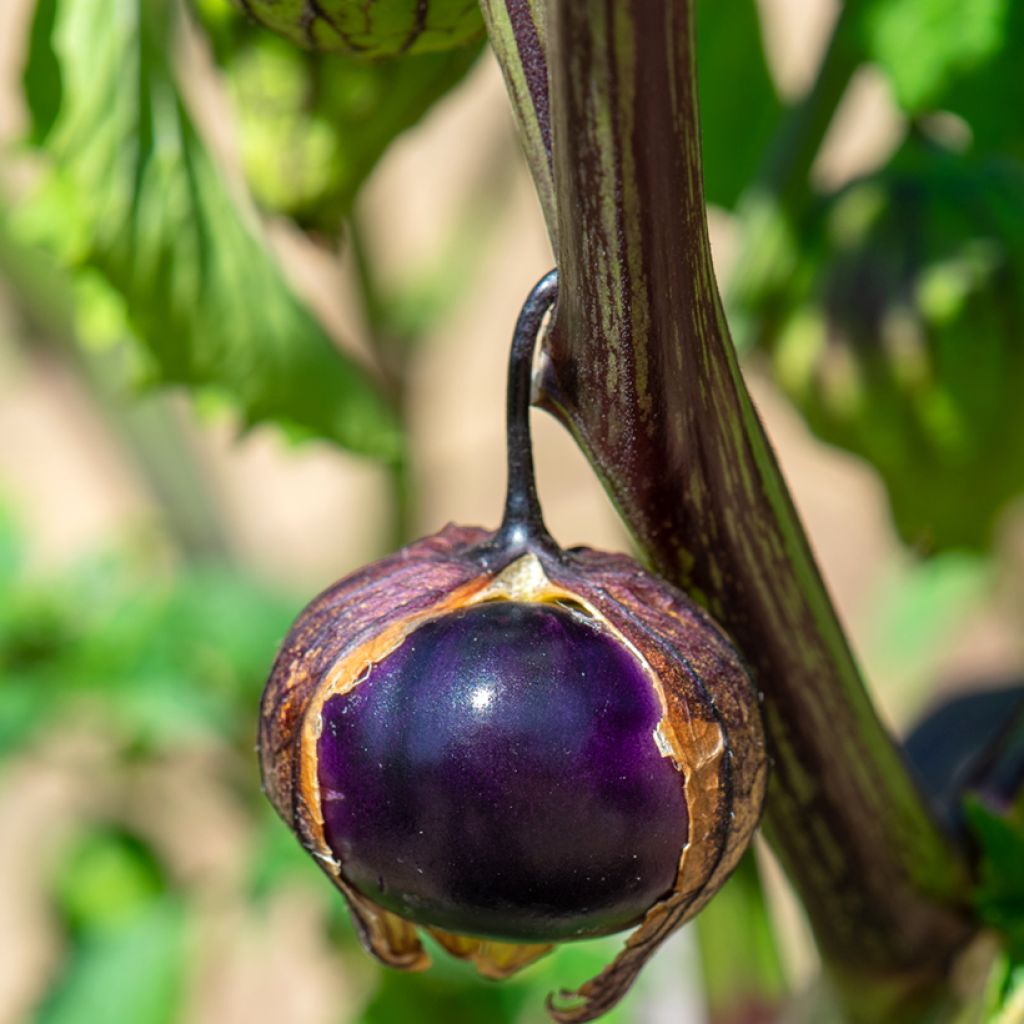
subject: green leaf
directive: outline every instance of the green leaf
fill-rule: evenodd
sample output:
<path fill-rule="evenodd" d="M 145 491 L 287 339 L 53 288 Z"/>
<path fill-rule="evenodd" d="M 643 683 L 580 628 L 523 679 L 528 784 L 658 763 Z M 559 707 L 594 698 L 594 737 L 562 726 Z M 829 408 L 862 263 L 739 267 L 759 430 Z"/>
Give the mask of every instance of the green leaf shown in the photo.
<path fill-rule="evenodd" d="M 748 849 L 736 870 L 695 921 L 701 957 L 704 988 L 712 1016 L 727 1019 L 742 1019 L 743 1013 L 754 1007 L 769 1007 L 781 1002 L 785 989 L 784 976 L 753 851 Z"/>
<path fill-rule="evenodd" d="M 981 920 L 1004 935 L 1011 957 L 1018 962 L 1024 961 L 1024 820 L 1014 820 L 1014 816 L 997 814 L 976 798 L 968 798 L 964 803 L 965 815 L 980 850 L 979 879 L 974 895 L 974 902 Z"/>
<path fill-rule="evenodd" d="M 875 0 L 866 6 L 862 24 L 866 55 L 881 67 L 892 85 L 895 99 L 913 117 L 937 110 L 953 112 L 966 120 L 978 151 L 1012 153 L 1024 158 L 1024 75 L 1020 74 L 1024 55 L 1024 6 L 1015 0 Z"/>
<path fill-rule="evenodd" d="M 892 84 L 898 102 L 911 113 L 920 113 L 933 108 L 945 89 L 958 77 L 976 69 L 1000 51 L 1012 0 L 885 0 L 869 5 L 865 19 L 866 40 L 870 56 L 881 66 Z"/>
<path fill-rule="evenodd" d="M 167 888 L 163 870 L 152 850 L 140 839 L 118 827 L 100 825 L 88 829 L 70 843 L 59 860 L 54 886 L 54 903 L 62 919 L 73 934 L 82 935 L 91 932 L 112 933 L 134 922 L 142 914 L 146 913 Z"/>
<path fill-rule="evenodd" d="M 116 743 L 136 751 L 173 749 L 197 740 L 219 739 L 250 753 L 255 726 L 253 718 L 270 662 L 301 602 L 270 592 L 251 579 L 218 568 L 191 568 L 171 576 L 148 563 L 136 568 L 122 556 L 88 562 L 47 580 L 13 578 L 0 600 L 0 759 L 33 741 L 40 727 L 57 728 L 65 716 L 91 719 Z"/>
<path fill-rule="evenodd" d="M 520 1018 L 523 993 L 521 986 L 505 984 L 498 986 L 484 985 L 459 965 L 453 964 L 447 954 L 439 952 L 430 971 L 423 974 L 409 974 L 397 971 L 380 971 L 378 987 L 359 1018 L 360 1024 L 406 1024 L 411 1021 L 443 1021 L 447 1024 L 478 1024 L 483 1021 L 493 1024 L 514 1024 Z"/>
<path fill-rule="evenodd" d="M 238 119 L 243 164 L 255 197 L 263 206 L 292 217 L 304 225 L 335 234 L 350 211 L 357 192 L 393 139 L 417 122 L 442 96 L 463 79 L 483 48 L 478 44 L 450 51 L 375 63 L 341 56 L 308 53 L 252 24 L 236 11 L 229 22 L 210 3 L 199 8 L 224 73 Z"/>
<path fill-rule="evenodd" d="M 58 0 L 37 0 L 29 42 L 28 57 L 23 75 L 23 91 L 31 116 L 32 141 L 38 144 L 46 139 L 60 110 L 63 87 L 60 64 L 53 49 L 52 34 L 57 11 Z"/>
<path fill-rule="evenodd" d="M 955 547 L 984 549 L 1006 504 L 1024 491 L 1024 408 L 1018 398 L 1024 382 L 1024 348 L 1019 344 L 1024 318 L 1024 163 L 949 152 L 913 137 L 882 172 L 863 178 L 818 204 L 804 224 L 799 262 L 782 292 L 788 292 L 759 340 L 772 350 L 777 378 L 821 438 L 867 458 L 884 478 L 898 530 L 906 540 L 926 552 Z"/>
<path fill-rule="evenodd" d="M 1001 47 L 983 65 L 954 80 L 941 98 L 942 107 L 964 118 L 970 126 L 976 147 L 981 150 L 1010 153 L 1024 161 L 1024 73 L 1024 5 L 1017 0 L 1010 5 L 1003 27 Z"/>
<path fill-rule="evenodd" d="M 769 143 L 780 121 L 782 110 L 765 58 L 757 6 L 753 0 L 724 3 L 720 0 L 699 0 L 696 6 L 696 31 L 705 194 L 708 202 L 731 209 L 758 171 Z"/>
<path fill-rule="evenodd" d="M 0 598 L 4 597 L 20 575 L 24 561 L 22 553 L 23 539 L 19 523 L 7 505 L 0 501 Z"/>
<path fill-rule="evenodd" d="M 269 807 L 265 801 L 262 801 L 250 850 L 246 881 L 249 897 L 256 905 L 265 902 L 267 897 L 289 881 L 306 880 L 317 893 L 324 895 L 324 879 L 313 860 L 302 847 L 292 832 Z M 345 905 L 339 896 L 337 902 Z"/>
<path fill-rule="evenodd" d="M 1019 1024 L 1024 1018 L 1024 962 L 1016 961 L 1007 953 L 998 959 L 991 972 L 984 999 L 982 1019 L 986 1024 Z"/>
<path fill-rule="evenodd" d="M 126 313 L 146 354 L 152 383 L 185 385 L 224 396 L 248 425 L 273 419 L 301 435 L 328 438 L 353 451 L 385 459 L 397 458 L 400 442 L 395 416 L 362 369 L 334 347 L 320 324 L 292 293 L 253 220 L 237 205 L 201 141 L 183 103 L 171 60 L 174 20 L 167 0 L 59 0 L 52 41 L 64 83 L 62 107 L 45 141 L 56 168 L 55 177 L 30 211 L 35 225 L 73 265 L 98 269 L 123 299 Z"/>
<path fill-rule="evenodd" d="M 144 1024 L 170 1024 L 178 1019 L 183 995 L 184 957 L 184 916 L 181 907 L 170 896 L 156 902 L 121 928 L 88 934 L 75 946 L 60 978 L 36 1018 L 37 1024 Z"/>

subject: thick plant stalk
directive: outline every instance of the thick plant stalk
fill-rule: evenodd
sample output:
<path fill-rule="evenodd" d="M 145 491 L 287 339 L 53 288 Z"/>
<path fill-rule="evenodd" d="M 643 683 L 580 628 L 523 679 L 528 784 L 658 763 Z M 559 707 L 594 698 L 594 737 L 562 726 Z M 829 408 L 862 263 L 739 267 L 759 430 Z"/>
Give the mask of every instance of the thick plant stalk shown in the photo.
<path fill-rule="evenodd" d="M 556 220 L 551 138 L 550 101 L 546 52 L 547 0 L 479 0 L 491 44 L 501 66 L 521 137 L 552 242 L 556 244 Z"/>
<path fill-rule="evenodd" d="M 939 997 L 952 960 L 973 930 L 965 909 L 966 867 L 934 820 L 870 703 L 786 488 L 740 375 L 713 273 L 704 210 L 691 0 L 546 0 L 554 200 L 540 192 L 552 225 L 562 283 L 557 321 L 548 340 L 540 403 L 566 424 L 600 474 L 651 567 L 704 602 L 732 634 L 751 663 L 764 696 L 764 714 L 774 762 L 765 826 L 769 838 L 801 895 L 825 958 L 855 1018 L 912 1020 L 916 1008 Z M 515 30 L 496 2 L 488 2 L 492 33 L 507 41 Z M 501 60 L 521 60 L 528 43 L 498 45 Z M 538 136 L 529 128 L 523 133 L 529 148 Z M 506 68 L 507 81 L 523 74 Z"/>

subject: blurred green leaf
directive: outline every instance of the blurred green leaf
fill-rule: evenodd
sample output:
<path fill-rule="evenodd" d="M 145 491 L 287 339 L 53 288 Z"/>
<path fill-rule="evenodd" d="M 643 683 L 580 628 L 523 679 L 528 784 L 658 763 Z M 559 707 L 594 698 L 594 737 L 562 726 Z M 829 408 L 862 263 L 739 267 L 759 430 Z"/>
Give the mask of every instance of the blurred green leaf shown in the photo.
<path fill-rule="evenodd" d="M 55 175 L 23 218 L 72 264 L 98 269 L 123 298 L 128 318 L 145 348 L 152 382 L 213 390 L 239 410 L 246 425 L 273 419 L 300 434 L 326 437 L 354 451 L 386 459 L 396 459 L 401 441 L 395 417 L 364 371 L 335 348 L 317 320 L 293 295 L 251 218 L 238 207 L 199 138 L 185 108 L 173 69 L 174 9 L 169 0 L 92 0 L 88 3 L 59 0 L 51 39 L 63 82 L 62 106 L 44 145 L 54 160 Z M 46 43 L 45 32 L 35 31 L 30 69 Z"/>
<path fill-rule="evenodd" d="M 545 1011 L 545 1001 L 553 992 L 576 987 L 597 974 L 621 951 L 625 934 L 601 939 L 562 943 L 545 957 L 513 977 L 497 985 L 482 982 L 472 967 L 449 956 L 430 939 L 425 939 L 434 963 L 428 973 L 418 975 L 381 971 L 379 986 L 359 1018 L 361 1024 L 404 1024 L 411 1020 L 429 1020 L 468 1024 L 543 1024 L 550 1019 Z M 606 1012 L 602 1019 L 610 1024 L 623 1024 L 636 1019 L 636 1008 L 644 991 L 650 992 L 650 981 L 642 976 L 624 1001 Z"/>
<path fill-rule="evenodd" d="M 48 710 L 45 693 L 34 690 L 29 682 L 5 675 L 0 687 L 0 764 L 35 736 L 37 729 L 46 721 Z"/>
<path fill-rule="evenodd" d="M 185 920 L 182 908 L 169 896 L 151 904 L 130 922 L 116 929 L 88 934 L 74 947 L 62 974 L 35 1019 L 38 1024 L 166 1024 L 178 1020 L 183 994 Z"/>
<path fill-rule="evenodd" d="M 523 1014 L 518 1020 L 526 1020 L 533 1024 L 545 1024 L 550 1019 L 544 1010 L 545 1001 L 551 995 L 563 990 L 573 990 L 601 972 L 621 952 L 628 933 L 620 934 L 592 940 L 567 942 L 557 946 L 550 954 L 515 977 L 514 983 L 522 988 Z M 603 1014 L 601 1020 L 607 1024 L 627 1024 L 637 1019 L 637 1008 L 645 992 L 649 993 L 655 982 L 649 972 L 640 976 L 624 999 Z"/>
<path fill-rule="evenodd" d="M 981 920 L 1005 936 L 1010 956 L 1018 963 L 1024 963 L 1024 820 L 1023 807 L 1015 814 L 1000 815 L 992 811 L 980 800 L 972 797 L 964 801 L 964 813 L 979 848 L 978 882 L 974 895 L 974 903 Z"/>
<path fill-rule="evenodd" d="M 524 993 L 521 987 L 514 983 L 497 986 L 484 984 L 468 970 L 452 964 L 445 954 L 439 953 L 429 973 L 416 976 L 396 971 L 381 971 L 377 990 L 359 1017 L 360 1024 L 407 1024 L 411 1021 L 442 1021 L 446 1024 L 516 1024 Z"/>
<path fill-rule="evenodd" d="M 942 660 L 958 636 L 957 628 L 983 600 L 994 582 L 993 566 L 987 558 L 961 551 L 946 551 L 908 566 L 891 567 L 880 579 L 867 616 L 866 654 L 874 676 L 898 685 L 894 696 L 906 705 L 919 706 L 941 670 Z"/>
<path fill-rule="evenodd" d="M 767 1012 L 782 1001 L 785 991 L 784 975 L 753 852 L 749 849 L 734 873 L 697 918 L 695 923 L 700 948 L 704 986 L 711 1014 L 730 1020 Z"/>
<path fill-rule="evenodd" d="M 753 0 L 725 3 L 720 0 L 699 0 L 696 7 L 696 28 L 704 184 L 707 201 L 731 209 L 759 169 L 783 113 L 765 58 L 757 5 Z"/>
<path fill-rule="evenodd" d="M 177 896 L 169 892 L 154 853 L 141 841 L 117 827 L 97 825 L 72 840 L 59 858 L 53 886 L 53 903 L 68 933 L 68 951 L 62 968 L 37 1017 L 38 1024 L 121 1024 L 168 1024 L 178 1018 L 183 993 L 185 915 Z"/>
<path fill-rule="evenodd" d="M 982 1018 L 985 1024 L 1019 1024 L 1024 1018 L 1024 962 L 1015 959 L 1007 953 L 998 958 L 991 971 L 984 999 Z"/>
<path fill-rule="evenodd" d="M 35 14 L 32 22 L 27 61 L 23 75 L 23 93 L 31 115 L 31 139 L 36 145 L 45 141 L 58 115 L 62 101 L 63 84 L 60 64 L 52 45 L 52 36 L 57 12 L 58 0 L 36 0 Z"/>
<path fill-rule="evenodd" d="M 920 113 L 934 108 L 944 92 L 956 78 L 978 68 L 1001 50 L 1012 0 L 878 0 L 867 5 L 865 18 L 866 38 L 869 54 L 888 75 L 899 103 L 911 113 Z"/>
<path fill-rule="evenodd" d="M 985 547 L 1005 503 L 1024 490 L 1024 348 L 1018 342 L 1024 334 L 1024 165 L 1008 160 L 984 159 L 944 151 L 915 138 L 880 173 L 861 179 L 819 203 L 804 226 L 799 262 L 785 286 L 786 298 L 762 332 L 761 343 L 772 352 L 777 379 L 823 439 L 867 458 L 880 472 L 888 490 L 896 524 L 905 539 L 927 553 L 945 547 Z"/>
<path fill-rule="evenodd" d="M 1024 56 L 1024 6 L 1014 0 L 874 0 L 866 5 L 863 23 L 866 55 L 880 66 L 891 82 L 896 100 L 909 114 L 916 116 L 937 110 L 949 111 L 965 118 L 979 151 L 1010 152 L 1024 158 L 1024 75 L 1020 74 Z"/>
<path fill-rule="evenodd" d="M 972 73 L 955 79 L 941 99 L 942 107 L 964 118 L 970 126 L 976 149 L 1012 153 L 1018 160 L 1024 160 L 1024 76 L 1024 5 L 1015 0 L 1009 6 L 1003 28 L 1002 45 L 992 57 Z"/>
<path fill-rule="evenodd" d="M 39 725 L 56 722 L 60 714 L 92 715 L 101 722 L 104 733 L 137 750 L 162 749 L 202 737 L 218 737 L 247 750 L 252 747 L 259 696 L 275 652 L 301 602 L 276 594 L 228 568 L 189 567 L 170 574 L 151 565 L 134 566 L 124 555 L 85 562 L 50 579 L 16 577 L 2 592 L 0 607 L 0 758 L 31 742 Z"/>
<path fill-rule="evenodd" d="M 13 587 L 20 574 L 23 563 L 22 551 L 24 539 L 13 514 L 4 503 L 0 500 L 0 599 L 4 596 L 8 589 Z"/>
<path fill-rule="evenodd" d="M 61 857 L 54 885 L 54 901 L 62 919 L 73 933 L 115 932 L 146 912 L 166 887 L 162 871 L 152 851 L 140 840 L 118 828 L 98 826 L 90 829 L 70 844 Z"/>
<path fill-rule="evenodd" d="M 110 703 L 106 713 L 109 723 L 138 744 L 164 747 L 198 735 L 218 735 L 247 747 L 252 741 L 259 696 L 275 652 L 296 610 L 296 603 L 274 596 L 245 579 L 223 570 L 201 568 L 181 574 L 162 589 L 130 578 L 115 578 L 77 648 L 68 690 L 95 695 Z"/>
<path fill-rule="evenodd" d="M 314 861 L 302 847 L 293 833 L 270 808 L 266 801 L 261 801 L 258 826 L 248 870 L 248 882 L 250 897 L 259 904 L 288 880 L 305 879 L 315 886 L 321 897 L 330 900 L 334 895 L 338 904 L 345 906 L 342 897 L 332 892 Z M 346 926 L 350 926 L 351 919 L 347 911 L 342 916 Z"/>
<path fill-rule="evenodd" d="M 267 208 L 289 215 L 304 225 L 336 235 L 349 212 L 359 189 L 393 139 L 416 123 L 468 73 L 482 49 L 481 42 L 450 51 L 372 63 L 348 57 L 307 52 L 251 23 L 239 10 L 225 16 L 223 0 L 196 4 L 226 78 L 238 120 L 243 164 L 256 199 Z"/>

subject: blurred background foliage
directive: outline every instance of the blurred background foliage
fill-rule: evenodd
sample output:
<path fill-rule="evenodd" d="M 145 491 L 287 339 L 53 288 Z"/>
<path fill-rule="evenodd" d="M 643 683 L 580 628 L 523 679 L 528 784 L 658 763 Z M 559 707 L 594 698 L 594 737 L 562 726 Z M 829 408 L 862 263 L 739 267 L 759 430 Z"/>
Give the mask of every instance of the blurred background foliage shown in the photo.
<path fill-rule="evenodd" d="M 0 370 L 7 402 L 34 372 L 63 404 L 70 389 L 88 405 L 154 514 L 56 560 L 39 556 L 41 523 L 78 511 L 72 471 L 55 507 L 28 504 L 0 462 L 0 850 L 1 894 L 0 1021 L 125 1024 L 286 1020 L 291 1022 L 542 1021 L 544 996 L 598 971 L 620 939 L 566 946 L 507 985 L 486 985 L 442 955 L 424 977 L 382 972 L 360 952 L 343 908 L 258 793 L 253 743 L 258 696 L 278 641 L 313 588 L 458 513 L 461 499 L 426 452 L 424 419 L 445 420 L 446 398 L 424 407 L 426 344 L 463 318 L 490 326 L 497 368 L 520 295 L 549 259 L 540 246 L 508 252 L 502 213 L 524 181 L 500 95 L 472 124 L 502 118 L 501 132 L 456 131 L 384 203 L 451 178 L 424 259 L 394 260 L 373 173 L 427 115 L 496 81 L 482 42 L 384 61 L 307 51 L 255 24 L 225 0 L 16 0 L 1 13 Z M 830 507 L 833 539 L 811 526 L 888 714 L 903 726 L 944 687 L 1019 679 L 1024 658 L 1024 529 L 1024 6 L 1009 0 L 697 0 L 697 28 L 705 171 L 716 259 L 738 343 L 800 499 L 807 476 L 847 473 Z M 770 859 L 759 850 L 680 940 L 668 947 L 611 1021 L 825 1021 L 804 927 Z M 285 438 L 281 461 L 298 463 L 309 449 L 347 452 L 375 470 L 334 499 L 311 544 L 331 553 L 299 571 L 288 539 L 264 546 L 238 540 L 272 504 L 266 492 L 228 515 L 218 481 L 245 440 L 213 463 L 196 440 L 205 431 Z M 984 854 L 976 903 L 1006 941 L 967 1020 L 1024 1020 L 1024 812 L 977 799 L 964 813 Z M 457 431 L 480 434 L 484 462 L 498 465 L 499 429 L 468 418 L 472 399 L 492 419 L 502 385 L 488 396 L 469 354 Z M 856 469 L 833 450 L 790 465 L 786 439 L 800 436 L 793 408 L 818 438 L 863 462 Z M 861 560 L 857 517 L 869 516 L 871 487 L 881 491 L 883 546 Z M 581 526 L 593 507 L 593 489 L 563 517 L 581 539 L 626 543 L 615 527 Z M 492 310 L 470 313 L 491 272 L 512 281 L 496 331 Z M 853 613 L 843 604 L 843 578 L 863 571 L 870 560 L 873 588 Z M 8 419 L 2 446 L 45 462 L 48 452 L 12 430 Z M 280 477 L 283 503 L 316 503 L 319 491 Z M 312 277 L 342 297 L 345 315 L 317 296 Z M 480 476 L 497 512 L 495 476 Z M 331 474 L 358 472 L 332 454 Z"/>

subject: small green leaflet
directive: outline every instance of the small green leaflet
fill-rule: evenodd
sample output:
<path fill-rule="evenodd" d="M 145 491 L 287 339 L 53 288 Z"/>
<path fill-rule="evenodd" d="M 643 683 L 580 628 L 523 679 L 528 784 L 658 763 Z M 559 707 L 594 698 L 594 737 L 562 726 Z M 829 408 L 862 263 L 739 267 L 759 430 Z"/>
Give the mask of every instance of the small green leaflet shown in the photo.
<path fill-rule="evenodd" d="M 1024 1018 L 1024 823 L 1021 818 L 1024 803 L 1018 802 L 1017 808 L 1004 815 L 994 813 L 977 797 L 969 797 L 964 803 L 964 812 L 980 853 L 979 878 L 973 899 L 981 921 L 1001 933 L 1005 943 L 1004 951 L 993 966 L 984 999 L 982 1018 L 986 1024 L 1019 1024 Z"/>
<path fill-rule="evenodd" d="M 999 50 L 1002 39 L 1002 26 L 1011 0 L 890 0 L 868 5 L 865 25 L 867 46 L 891 80 L 900 105 L 912 112 L 926 111 L 955 76 L 971 70 Z"/>
<path fill-rule="evenodd" d="M 146 354 L 153 383 L 183 385 L 225 396 L 247 425 L 272 420 L 301 435 L 327 438 L 355 452 L 385 459 L 396 459 L 401 444 L 396 417 L 365 371 L 335 348 L 316 318 L 294 296 L 253 221 L 235 201 L 198 135 L 180 95 L 171 56 L 175 9 L 167 0 L 56 0 L 55 11 L 43 2 L 39 17 L 53 13 L 53 34 L 34 30 L 26 82 L 41 81 L 40 66 L 60 69 L 59 110 L 53 119 L 53 95 L 29 88 L 37 136 L 53 159 L 55 177 L 35 202 L 49 207 L 34 219 L 54 223 L 52 241 L 75 267 L 97 269 L 123 300 L 127 317 Z"/>
<path fill-rule="evenodd" d="M 936 110 L 949 110 L 967 120 L 976 143 L 985 149 L 1024 151 L 1020 112 L 1024 97 L 1024 78 L 1019 71 L 1024 53 L 1024 6 L 1017 0 L 872 0 L 865 5 L 862 26 L 866 55 L 880 66 L 891 83 L 896 100 L 913 117 Z"/>
<path fill-rule="evenodd" d="M 37 1024 L 144 1024 L 169 1024 L 180 1019 L 185 965 L 185 919 L 182 907 L 170 896 L 154 903 L 125 926 L 105 932 L 89 932 L 73 948 L 61 975 L 35 1019 Z"/>
<path fill-rule="evenodd" d="M 980 849 L 979 881 L 974 894 L 974 900 L 979 916 L 984 922 L 1004 935 L 1011 958 L 1018 963 L 1024 963 L 1024 826 L 1011 815 L 1005 817 L 995 813 L 977 798 L 971 797 L 964 801 L 964 811 L 974 837 Z"/>

